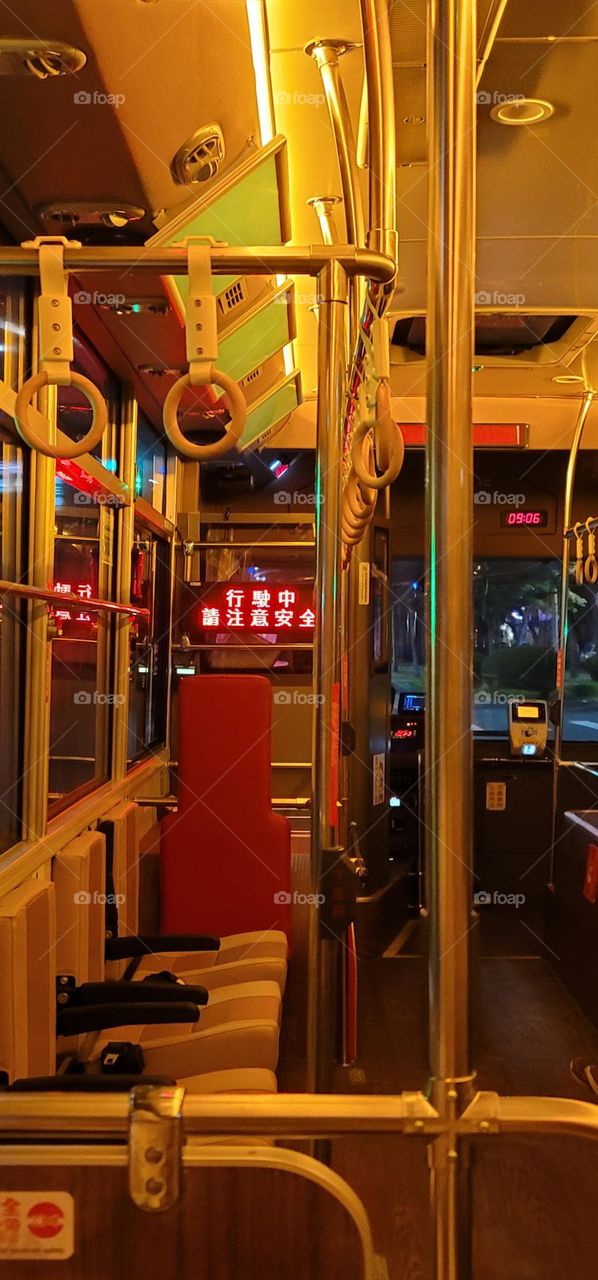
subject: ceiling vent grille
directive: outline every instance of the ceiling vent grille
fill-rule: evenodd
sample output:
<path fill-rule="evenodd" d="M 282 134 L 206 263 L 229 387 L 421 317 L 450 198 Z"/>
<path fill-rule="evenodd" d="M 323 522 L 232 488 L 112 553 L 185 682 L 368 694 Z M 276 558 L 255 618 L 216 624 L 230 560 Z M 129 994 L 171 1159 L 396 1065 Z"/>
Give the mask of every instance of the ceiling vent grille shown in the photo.
<path fill-rule="evenodd" d="M 249 385 L 256 381 L 261 375 L 263 371 L 261 366 L 259 366 L 246 375 L 243 379 L 240 380 L 240 385 L 245 386 Z"/>
<path fill-rule="evenodd" d="M 59 205 L 43 205 L 37 207 L 36 213 L 46 225 L 54 229 L 71 229 L 75 227 L 101 227 L 120 230 L 132 223 L 141 220 L 145 215 L 145 210 L 137 206 L 116 202 L 104 205 L 89 203 L 64 202 Z"/>
<path fill-rule="evenodd" d="M 222 293 L 218 298 L 218 306 L 222 314 L 228 314 L 247 300 L 247 292 L 244 280 L 237 280 Z"/>

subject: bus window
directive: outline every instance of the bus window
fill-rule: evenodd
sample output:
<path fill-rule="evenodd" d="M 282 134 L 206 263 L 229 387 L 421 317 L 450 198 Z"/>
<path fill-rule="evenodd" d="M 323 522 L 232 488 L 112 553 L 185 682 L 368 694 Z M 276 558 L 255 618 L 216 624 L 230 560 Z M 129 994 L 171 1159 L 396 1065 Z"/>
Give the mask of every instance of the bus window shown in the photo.
<path fill-rule="evenodd" d="M 51 683 L 50 799 L 53 812 L 69 797 L 108 778 L 109 716 L 110 701 L 108 683 L 109 671 L 110 622 L 107 615 L 87 607 L 90 598 L 109 598 L 110 559 L 106 552 L 113 525 L 113 511 L 98 501 L 99 495 L 69 482 L 61 472 L 60 462 L 57 468 L 55 512 L 56 520 L 54 565 L 54 589 L 63 594 L 73 593 L 80 599 L 79 606 L 65 600 L 64 607 L 54 606 L 50 617 L 52 662 Z"/>
<path fill-rule="evenodd" d="M 0 853 L 14 844 L 20 836 L 23 707 L 22 703 L 24 642 L 27 603 L 19 596 L 7 594 L 2 597 L 0 612 L 0 721 L 3 727 L 0 757 Z M 23 452 L 4 442 L 0 447 L 0 546 L 1 562 L 0 577 L 7 581 L 18 581 L 22 576 L 21 514 L 23 493 Z"/>
<path fill-rule="evenodd" d="M 131 570 L 131 604 L 148 611 L 147 616 L 139 615 L 131 620 L 130 641 L 131 651 L 130 670 L 128 732 L 128 761 L 133 764 L 151 749 L 163 744 L 166 736 L 166 710 L 168 698 L 168 663 L 170 603 L 168 586 L 169 574 L 169 547 L 167 542 L 136 521 Z"/>
<path fill-rule="evenodd" d="M 507 733 L 506 707 L 509 699 L 519 696 L 549 698 L 554 689 L 558 639 L 560 560 L 512 558 L 476 558 L 474 564 L 474 687 L 473 724 L 475 731 L 503 735 Z M 419 691 L 424 688 L 425 654 L 425 599 L 423 558 L 398 558 L 393 561 L 393 687 L 396 693 Z"/>
<path fill-rule="evenodd" d="M 138 419 L 135 482 L 135 497 L 144 499 L 163 515 L 165 513 L 166 485 L 166 447 L 163 439 L 139 412 Z"/>
<path fill-rule="evenodd" d="M 512 557 L 476 559 L 474 563 L 474 727 L 479 731 L 503 734 L 507 732 L 507 703 L 511 698 L 524 697 L 549 699 L 554 689 L 556 674 L 556 651 L 558 646 L 560 561 L 556 559 L 528 559 Z"/>
<path fill-rule="evenodd" d="M 563 731 L 564 740 L 586 742 L 598 741 L 598 626 L 597 587 L 586 583 L 577 584 L 572 571 L 569 584 L 568 625 L 565 677 Z"/>
<path fill-rule="evenodd" d="M 89 345 L 75 334 L 74 339 L 75 359 L 73 365 L 74 370 L 89 378 L 100 390 L 108 405 L 109 424 L 113 424 L 117 421 L 119 393 L 117 380 Z M 58 425 L 61 431 L 71 439 L 77 441 L 87 434 L 91 426 L 92 412 L 86 396 L 75 386 L 59 387 L 58 398 Z M 115 473 L 117 453 L 113 436 L 114 427 L 110 425 L 104 437 L 91 452 L 111 472 Z"/>

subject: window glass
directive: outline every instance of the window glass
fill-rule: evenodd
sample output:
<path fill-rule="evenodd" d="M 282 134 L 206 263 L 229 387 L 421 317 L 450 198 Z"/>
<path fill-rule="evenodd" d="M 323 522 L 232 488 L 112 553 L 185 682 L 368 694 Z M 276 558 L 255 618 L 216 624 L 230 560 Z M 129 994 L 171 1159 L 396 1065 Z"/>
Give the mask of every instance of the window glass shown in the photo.
<path fill-rule="evenodd" d="M 5 593 L 0 600 L 0 722 L 2 726 L 2 741 L 0 749 L 0 851 L 4 851 L 20 838 L 23 709 L 23 668 L 25 645 L 26 602 L 19 596 Z M 0 444 L 0 578 L 14 582 L 21 578 L 23 569 L 22 546 L 23 452 L 7 444 Z"/>
<path fill-rule="evenodd" d="M 477 558 L 474 563 L 474 689 L 473 724 L 476 731 L 507 734 L 507 702 L 514 696 L 549 699 L 555 686 L 558 639 L 560 565 L 558 559 Z M 423 558 L 398 558 L 393 561 L 393 686 L 395 693 L 423 690 L 425 671 L 425 599 Z"/>
<path fill-rule="evenodd" d="M 566 657 L 563 735 L 565 739 L 581 741 L 598 741 L 598 626 L 597 587 L 585 583 L 581 585 L 577 584 L 572 570 L 569 583 L 568 631 Z"/>
<path fill-rule="evenodd" d="M 138 419 L 135 488 L 135 496 L 143 498 L 162 514 L 165 514 L 167 453 L 164 439 L 147 421 L 140 412 Z"/>
<path fill-rule="evenodd" d="M 27 614 L 27 604 L 23 597 L 4 593 L 0 598 L 0 722 L 2 726 L 2 740 L 0 746 L 0 853 L 17 842 L 21 836 L 24 708 L 24 667 Z M 24 535 L 29 471 L 29 450 L 14 446 L 14 424 L 0 411 L 0 428 L 7 427 L 4 439 L 0 439 L 0 578 L 10 582 L 23 581 L 25 568 L 26 539 Z M 25 358 L 25 341 L 24 300 L 22 292 L 13 281 L 0 281 L 0 377 L 9 385 L 17 387 L 21 358 Z"/>
<path fill-rule="evenodd" d="M 507 700 L 516 696 L 550 699 L 555 687 L 559 620 L 559 592 L 561 565 L 558 559 L 493 558 L 476 560 L 474 564 L 474 671 L 475 675 L 474 724 L 477 729 L 489 732 L 507 732 Z"/>
<path fill-rule="evenodd" d="M 75 334 L 74 342 L 75 356 L 73 369 L 88 378 L 100 391 L 107 403 L 109 424 L 117 421 L 119 389 L 117 380 L 87 343 Z M 92 410 L 85 394 L 75 386 L 59 387 L 58 396 L 57 423 L 60 430 L 72 440 L 78 441 L 84 437 L 91 428 L 92 418 Z M 109 425 L 105 438 L 99 442 L 91 452 L 110 472 L 116 472 L 117 468 L 116 456 L 110 456 L 111 446 L 111 434 Z"/>
<path fill-rule="evenodd" d="M 59 464 L 56 482 L 55 519 L 54 589 L 66 596 L 70 593 L 77 596 L 78 603 L 65 599 L 64 606 L 54 605 L 50 616 L 51 664 L 50 802 L 55 808 L 80 789 L 96 784 L 108 776 L 110 701 L 108 684 L 110 628 L 110 616 L 87 605 L 89 598 L 110 598 L 111 554 L 113 512 L 108 506 L 97 502 L 98 495 L 86 490 L 82 473 L 81 487 L 61 476 Z"/>
<path fill-rule="evenodd" d="M 168 690 L 169 633 L 168 542 L 136 523 L 131 569 L 131 602 L 135 607 L 146 610 L 147 614 L 132 616 L 130 633 L 131 654 L 130 669 L 128 737 L 128 758 L 130 763 L 140 758 L 149 750 L 163 744 L 165 740 Z"/>

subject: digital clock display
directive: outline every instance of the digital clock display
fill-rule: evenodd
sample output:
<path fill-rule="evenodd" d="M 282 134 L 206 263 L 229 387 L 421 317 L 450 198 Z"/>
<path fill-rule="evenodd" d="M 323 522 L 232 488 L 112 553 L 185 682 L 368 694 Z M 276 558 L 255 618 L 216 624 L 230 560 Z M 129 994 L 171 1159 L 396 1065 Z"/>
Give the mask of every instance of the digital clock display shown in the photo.
<path fill-rule="evenodd" d="M 548 517 L 548 512 L 545 510 L 520 510 L 515 510 L 501 511 L 500 516 L 501 527 L 506 528 L 535 528 L 542 529 L 547 528 L 549 522 Z"/>

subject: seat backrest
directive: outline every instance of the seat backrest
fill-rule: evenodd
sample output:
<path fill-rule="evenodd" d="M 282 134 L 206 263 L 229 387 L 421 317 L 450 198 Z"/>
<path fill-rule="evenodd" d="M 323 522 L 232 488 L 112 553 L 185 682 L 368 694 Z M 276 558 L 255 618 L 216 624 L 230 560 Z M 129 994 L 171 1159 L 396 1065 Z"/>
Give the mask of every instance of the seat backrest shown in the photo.
<path fill-rule="evenodd" d="M 161 856 L 161 928 L 167 932 L 210 931 L 223 934 L 249 930 L 280 928 L 290 931 L 290 829 L 287 820 L 271 813 L 271 747 L 272 691 L 269 681 L 258 675 L 188 677 L 182 684 L 179 699 L 179 805 L 177 813 L 163 820 Z"/>
<path fill-rule="evenodd" d="M 0 902 L 0 1070 L 7 1073 L 10 1083 L 17 1077 L 54 1074 L 56 1055 L 56 1030 L 55 955 L 56 933 L 54 887 L 50 881 L 30 880 L 9 893 Z"/>
<path fill-rule="evenodd" d="M 55 954 L 56 973 L 73 976 L 78 985 L 86 981 L 103 981 L 104 975 L 106 881 L 105 876 L 106 845 L 104 835 L 99 832 L 88 832 L 69 843 L 53 860 L 52 875 L 56 891 L 57 939 Z"/>

